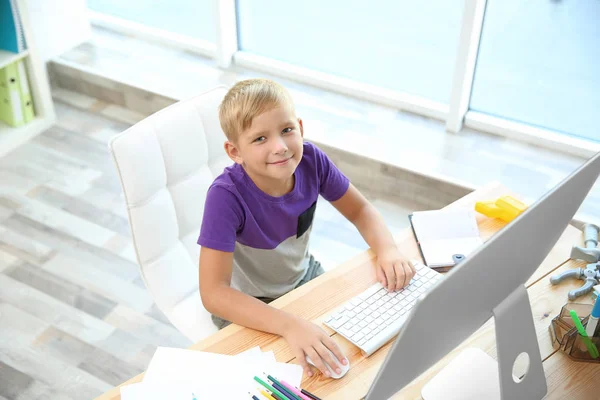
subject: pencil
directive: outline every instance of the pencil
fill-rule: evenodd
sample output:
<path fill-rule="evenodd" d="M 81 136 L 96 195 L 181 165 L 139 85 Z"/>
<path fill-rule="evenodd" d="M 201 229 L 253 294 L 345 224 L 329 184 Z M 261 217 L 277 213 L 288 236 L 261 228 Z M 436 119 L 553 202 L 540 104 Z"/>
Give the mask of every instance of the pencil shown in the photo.
<path fill-rule="evenodd" d="M 301 389 L 301 393 L 302 393 L 314 400 L 321 400 L 321 399 L 309 392 L 304 389 Z"/>
<path fill-rule="evenodd" d="M 279 390 L 290 399 L 293 400 L 302 400 L 287 388 L 279 381 L 270 375 L 266 375 L 268 379 L 273 382 L 273 386 Z"/>
<path fill-rule="evenodd" d="M 291 391 L 302 400 L 313 400 L 308 397 L 300 392 L 300 389 L 299 389 L 288 383 L 284 381 L 281 381 L 281 384 L 285 387 L 289 389 Z"/>
<path fill-rule="evenodd" d="M 254 380 L 256 381 L 271 392 L 272 396 L 277 397 L 282 400 L 286 400 L 287 399 L 285 395 L 284 395 L 279 391 L 270 385 L 266 383 L 261 379 L 255 375 Z"/>
<path fill-rule="evenodd" d="M 285 397 L 284 400 L 301 400 L 294 395 L 289 393 L 286 388 L 279 384 L 273 382 L 272 384 L 274 388 L 275 388 L 281 392 Z"/>
<path fill-rule="evenodd" d="M 288 400 L 288 398 L 282 395 L 283 396 L 280 396 L 274 393 L 271 393 L 271 396 L 276 400 Z"/>
<path fill-rule="evenodd" d="M 261 389 L 260 392 L 267 400 L 277 400 L 272 396 L 266 391 Z"/>
<path fill-rule="evenodd" d="M 254 395 L 252 395 L 249 391 L 248 394 L 250 394 L 252 396 L 252 400 L 260 400 L 259 398 Z"/>

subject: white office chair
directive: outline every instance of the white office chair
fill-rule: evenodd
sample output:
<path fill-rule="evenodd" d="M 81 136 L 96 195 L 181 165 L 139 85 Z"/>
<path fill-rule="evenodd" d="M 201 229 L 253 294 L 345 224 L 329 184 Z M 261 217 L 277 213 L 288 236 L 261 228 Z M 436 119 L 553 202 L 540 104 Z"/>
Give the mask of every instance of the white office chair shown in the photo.
<path fill-rule="evenodd" d="M 204 203 L 208 187 L 231 161 L 224 152 L 223 145 L 225 138 L 218 121 L 218 106 L 227 91 L 226 87 L 217 87 L 194 98 L 176 103 L 146 118 L 112 139 L 110 145 L 124 193 L 137 258 L 145 284 L 159 308 L 179 331 L 195 342 L 216 331 L 209 314 L 202 305 L 198 290 L 198 267 L 199 247 L 196 243 L 203 214 Z"/>

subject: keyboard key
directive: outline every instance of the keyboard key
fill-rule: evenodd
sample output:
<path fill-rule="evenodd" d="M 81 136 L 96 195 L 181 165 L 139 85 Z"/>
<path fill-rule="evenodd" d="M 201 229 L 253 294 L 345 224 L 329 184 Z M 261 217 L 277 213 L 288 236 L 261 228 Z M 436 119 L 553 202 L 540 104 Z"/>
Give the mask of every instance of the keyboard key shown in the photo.
<path fill-rule="evenodd" d="M 376 311 L 375 311 L 370 315 L 374 318 L 378 318 L 380 316 L 380 312 Z"/>
<path fill-rule="evenodd" d="M 369 313 L 365 311 L 363 311 L 359 313 L 358 312 L 355 318 L 357 318 L 359 320 L 364 320 Z"/>
<path fill-rule="evenodd" d="M 352 330 L 345 327 L 342 327 L 338 329 L 338 332 L 345 336 L 349 338 L 351 338 L 354 333 Z"/>
<path fill-rule="evenodd" d="M 365 320 L 368 324 L 372 323 L 374 319 L 372 315 L 368 315 L 365 319 Z"/>
<path fill-rule="evenodd" d="M 344 317 L 334 320 L 331 324 L 331 326 L 335 329 L 337 329 L 350 320 L 348 318 L 344 316 Z"/>
<path fill-rule="evenodd" d="M 370 287 L 362 293 L 357 296 L 363 300 L 363 301 L 374 294 L 383 287 L 379 284 L 376 284 Z"/>
<path fill-rule="evenodd" d="M 350 302 L 352 305 L 356 307 L 362 304 L 362 303 L 361 299 L 360 299 L 356 297 L 352 299 L 351 298 Z"/>
<path fill-rule="evenodd" d="M 352 311 L 348 311 L 344 314 L 349 318 L 351 318 L 355 317 L 356 314 Z"/>

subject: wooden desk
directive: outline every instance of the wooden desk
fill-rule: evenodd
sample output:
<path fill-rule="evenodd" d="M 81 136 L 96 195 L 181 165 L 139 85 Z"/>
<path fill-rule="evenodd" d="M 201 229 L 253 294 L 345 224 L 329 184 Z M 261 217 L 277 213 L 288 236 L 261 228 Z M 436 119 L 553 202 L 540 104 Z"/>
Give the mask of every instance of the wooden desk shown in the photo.
<path fill-rule="evenodd" d="M 392 341 L 366 359 L 355 346 L 322 324 L 322 320 L 330 311 L 375 283 L 374 263 L 375 255 L 369 250 L 271 303 L 271 305 L 295 314 L 322 326 L 339 344 L 350 361 L 351 369 L 341 380 L 326 379 L 319 373 L 303 379 L 302 387 L 327 400 L 341 400 L 358 399 L 366 394 L 391 345 Z M 582 232 L 569 225 L 555 246 L 527 284 L 539 344 L 548 385 L 548 399 L 598 399 L 597 383 L 600 379 L 600 364 L 573 362 L 563 354 L 553 349 L 548 329 L 551 320 L 567 301 L 567 292 L 581 285 L 581 281 L 565 282 L 558 286 L 551 286 L 548 278 L 553 272 L 584 265 L 584 263 L 569 260 L 571 245 L 582 244 Z M 258 345 L 264 351 L 273 350 L 279 362 L 295 362 L 286 342 L 280 337 L 235 325 L 231 325 L 191 347 L 191 349 L 234 355 Z M 396 395 L 393 399 L 419 399 L 422 386 L 466 346 L 477 346 L 496 358 L 494 322 L 490 320 L 462 344 Z M 492 199 L 508 192 L 505 188 L 497 184 L 491 184 L 462 198 L 448 207 L 464 204 L 472 204 L 479 199 Z M 396 239 L 403 253 L 412 258 L 420 258 L 417 246 L 410 232 L 406 230 Z M 478 216 L 478 222 L 483 239 L 487 239 L 505 225 L 500 221 Z M 117 387 L 97 398 L 100 400 L 116 400 L 121 398 Z M 143 378 L 141 373 L 122 385 L 138 382 Z M 583 303 L 591 303 L 591 296 L 587 295 L 577 300 Z"/>

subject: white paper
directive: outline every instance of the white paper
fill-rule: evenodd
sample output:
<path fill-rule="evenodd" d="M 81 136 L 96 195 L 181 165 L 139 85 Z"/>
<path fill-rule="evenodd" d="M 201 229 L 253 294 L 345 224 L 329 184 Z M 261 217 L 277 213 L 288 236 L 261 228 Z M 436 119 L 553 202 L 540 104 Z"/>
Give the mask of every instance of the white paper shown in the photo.
<path fill-rule="evenodd" d="M 479 237 L 479 231 L 475 216 L 474 209 L 459 207 L 455 209 L 426 211 L 418 212 L 413 213 L 412 222 L 417 236 L 420 242 L 432 240 L 449 239 L 472 237 Z"/>
<path fill-rule="evenodd" d="M 269 374 L 278 379 L 299 387 L 302 379 L 302 369 L 299 365 L 275 362 L 273 355 L 258 352 L 253 349 L 236 356 L 224 355 L 213 353 L 172 348 L 158 347 L 143 378 L 143 383 L 156 383 L 169 384 L 176 383 L 202 387 L 206 385 L 240 383 L 254 384 L 254 376 L 262 377 L 263 373 Z"/>
<path fill-rule="evenodd" d="M 275 363 L 276 361 L 277 363 L 276 358 L 274 353 L 272 350 L 268 352 L 264 352 L 262 353 L 263 355 L 265 360 Z"/>
<path fill-rule="evenodd" d="M 174 384 L 162 384 L 142 382 L 121 387 L 120 392 L 121 396 L 121 400 L 197 400 L 225 398 L 245 399 L 250 397 L 248 393 L 255 393 L 257 389 L 251 384 L 245 385 L 236 385 L 231 383 L 227 385 L 214 385 L 208 384 L 198 385 Z"/>
<path fill-rule="evenodd" d="M 455 254 L 461 254 L 467 257 L 483 243 L 482 238 L 460 238 L 456 239 L 434 240 L 425 242 L 421 242 L 421 249 L 425 257 L 428 267 L 443 266 L 450 266 L 455 264 L 452 256 Z"/>
<path fill-rule="evenodd" d="M 252 348 L 236 355 L 234 357 L 245 360 L 249 361 L 256 360 L 260 360 L 264 359 L 264 354 L 267 354 L 262 352 L 259 346 L 256 346 Z"/>
<path fill-rule="evenodd" d="M 412 224 L 426 263 L 429 267 L 451 266 L 455 264 L 452 258 L 453 254 L 461 254 L 466 257 L 483 244 L 475 216 L 475 212 L 470 208 L 460 207 L 455 209 L 415 212 L 412 216 Z"/>

